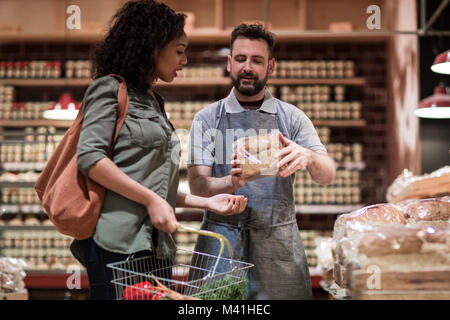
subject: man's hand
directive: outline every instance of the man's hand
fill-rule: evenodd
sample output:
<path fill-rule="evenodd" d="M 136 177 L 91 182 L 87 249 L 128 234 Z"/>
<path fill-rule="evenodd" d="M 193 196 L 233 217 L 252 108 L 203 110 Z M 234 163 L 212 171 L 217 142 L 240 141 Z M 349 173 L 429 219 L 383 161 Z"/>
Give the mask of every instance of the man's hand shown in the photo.
<path fill-rule="evenodd" d="M 280 141 L 286 146 L 280 150 L 276 156 L 281 159 L 278 163 L 278 169 L 283 168 L 279 171 L 278 175 L 284 178 L 289 176 L 297 171 L 305 168 L 313 162 L 313 156 L 312 151 L 306 148 L 302 147 L 296 143 L 284 137 L 280 131 L 279 135 Z"/>
<path fill-rule="evenodd" d="M 241 213 L 246 208 L 247 204 L 247 198 L 243 196 L 238 196 L 227 194 L 218 194 L 207 199 L 207 209 L 215 213 L 223 215 L 231 215 Z"/>
<path fill-rule="evenodd" d="M 232 157 L 232 160 L 230 166 L 231 170 L 230 171 L 230 183 L 232 186 L 234 190 L 237 190 L 245 185 L 245 181 L 242 177 L 242 168 L 239 167 L 239 162 L 237 159 L 237 155 L 235 152 Z"/>

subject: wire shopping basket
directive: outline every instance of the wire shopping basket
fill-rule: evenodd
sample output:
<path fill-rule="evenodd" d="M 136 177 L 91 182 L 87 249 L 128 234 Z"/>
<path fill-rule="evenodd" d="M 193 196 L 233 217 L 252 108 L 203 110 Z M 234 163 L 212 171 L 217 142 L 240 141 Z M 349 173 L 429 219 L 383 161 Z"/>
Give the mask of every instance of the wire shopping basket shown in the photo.
<path fill-rule="evenodd" d="M 212 300 L 239 300 L 244 298 L 247 286 L 247 274 L 252 264 L 233 259 L 232 250 L 227 238 L 220 234 L 208 231 L 199 230 L 179 225 L 177 229 L 195 233 L 205 236 L 213 237 L 220 241 L 220 248 L 218 256 L 181 248 L 177 248 L 174 258 L 159 259 L 152 255 L 142 257 L 109 264 L 107 266 L 113 270 L 113 282 L 116 292 L 116 298 L 120 300 L 158 300 L 162 299 L 177 300 L 195 300 L 199 299 Z M 230 258 L 222 257 L 225 244 L 229 252 Z"/>

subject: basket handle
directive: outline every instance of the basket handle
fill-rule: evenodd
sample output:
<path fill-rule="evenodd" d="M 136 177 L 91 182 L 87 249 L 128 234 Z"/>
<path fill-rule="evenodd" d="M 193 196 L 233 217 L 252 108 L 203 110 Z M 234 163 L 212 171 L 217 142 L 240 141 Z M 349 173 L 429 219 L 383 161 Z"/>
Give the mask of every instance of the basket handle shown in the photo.
<path fill-rule="evenodd" d="M 220 241 L 221 247 L 219 252 L 219 256 L 221 256 L 223 252 L 224 248 L 224 241 L 227 246 L 230 255 L 230 259 L 233 260 L 233 255 L 232 251 L 231 246 L 227 238 L 221 234 L 210 231 L 194 229 L 194 228 L 187 227 L 180 224 L 178 224 L 176 228 L 178 229 L 176 230 L 181 230 L 189 232 L 197 233 L 197 234 L 215 238 Z"/>

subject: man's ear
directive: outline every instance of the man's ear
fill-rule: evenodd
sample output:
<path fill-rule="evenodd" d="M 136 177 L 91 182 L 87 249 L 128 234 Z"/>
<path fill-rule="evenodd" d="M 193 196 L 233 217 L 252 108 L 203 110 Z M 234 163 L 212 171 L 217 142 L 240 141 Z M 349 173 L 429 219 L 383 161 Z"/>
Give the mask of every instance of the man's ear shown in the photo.
<path fill-rule="evenodd" d="M 272 75 L 275 69 L 275 58 L 271 58 L 269 61 L 268 70 L 268 75 Z"/>
<path fill-rule="evenodd" d="M 227 58 L 227 72 L 231 73 L 231 55 L 228 55 Z"/>

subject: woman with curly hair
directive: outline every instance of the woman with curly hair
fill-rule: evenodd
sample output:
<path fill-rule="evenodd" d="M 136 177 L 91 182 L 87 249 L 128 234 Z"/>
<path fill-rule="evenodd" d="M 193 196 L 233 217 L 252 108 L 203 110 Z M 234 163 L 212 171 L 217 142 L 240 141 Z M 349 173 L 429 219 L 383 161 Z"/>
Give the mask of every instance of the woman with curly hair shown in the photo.
<path fill-rule="evenodd" d="M 178 223 L 174 213 L 175 206 L 207 209 L 225 215 L 235 214 L 243 211 L 246 205 L 246 197 L 223 194 L 207 198 L 178 193 L 178 172 L 179 142 L 172 125 L 166 116 L 162 97 L 152 90 L 157 79 L 170 83 L 187 62 L 185 51 L 188 44 L 184 29 L 185 15 L 174 11 L 164 4 L 149 0 L 127 2 L 113 17 L 112 26 L 103 42 L 98 47 L 92 59 L 96 78 L 86 91 L 83 103 L 83 125 L 78 144 L 77 159 L 78 167 L 81 172 L 107 189 L 95 232 L 91 238 L 84 240 L 75 240 L 70 247 L 73 253 L 87 269 L 92 299 L 117 299 L 112 283 L 112 273 L 107 264 L 124 260 L 132 253 L 135 257 L 149 255 L 158 263 L 171 263 L 176 247 L 171 235 L 176 230 Z M 110 74 L 120 75 L 126 82 L 129 104 L 125 121 L 114 144 L 112 140 L 117 114 L 119 81 Z M 107 155 L 112 145 L 111 158 Z"/>

